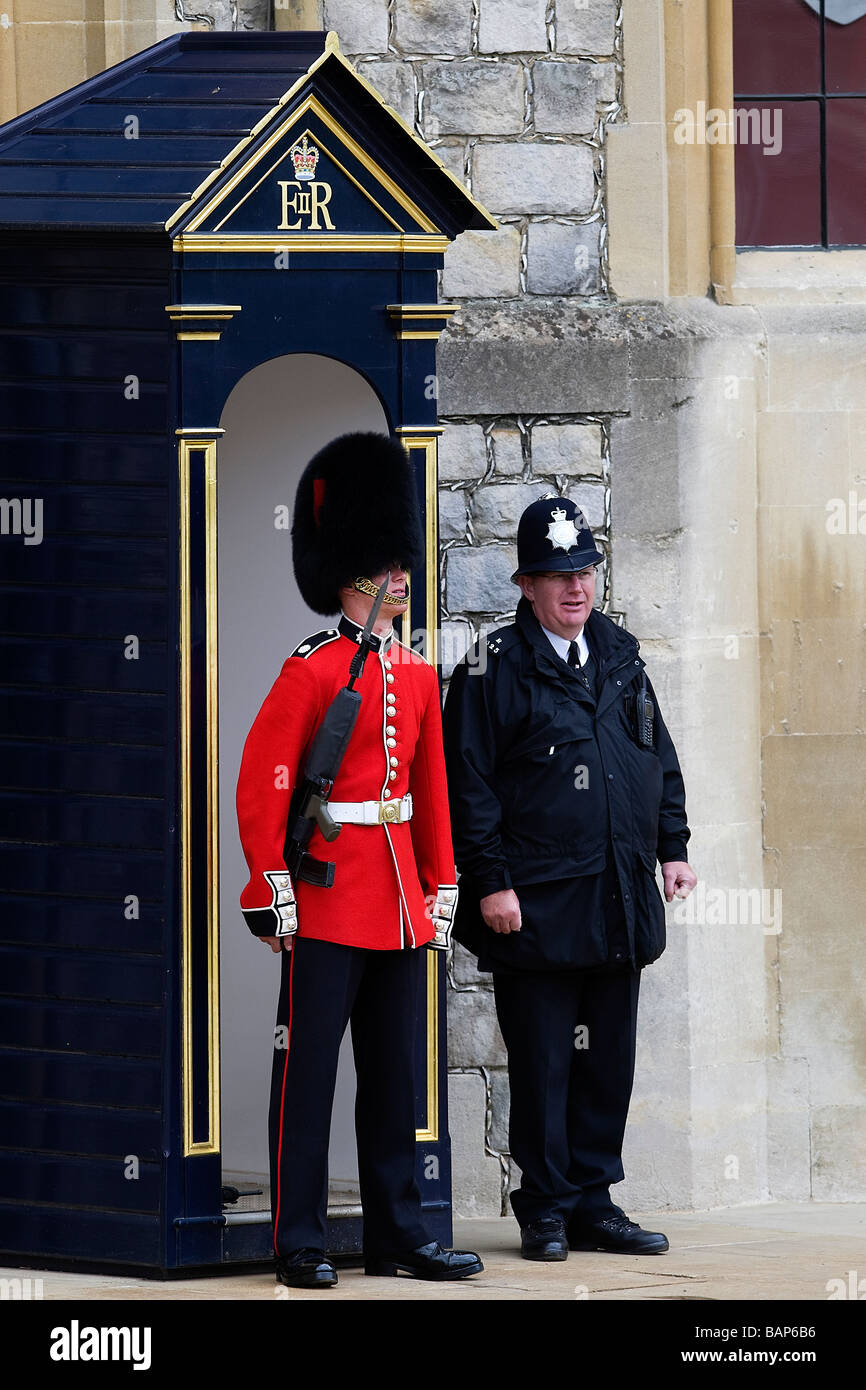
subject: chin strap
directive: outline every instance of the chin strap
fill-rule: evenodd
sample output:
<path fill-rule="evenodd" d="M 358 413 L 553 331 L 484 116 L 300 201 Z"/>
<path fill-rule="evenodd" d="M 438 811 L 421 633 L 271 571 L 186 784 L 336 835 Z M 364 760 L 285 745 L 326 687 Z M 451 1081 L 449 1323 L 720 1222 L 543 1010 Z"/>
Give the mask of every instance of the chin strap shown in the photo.
<path fill-rule="evenodd" d="M 364 577 L 356 577 L 353 581 L 352 586 L 356 591 L 375 598 L 378 593 L 378 587 L 371 581 Z M 407 577 L 407 592 L 405 597 L 394 596 L 388 593 L 384 594 L 383 604 L 400 608 L 409 602 L 409 582 Z"/>

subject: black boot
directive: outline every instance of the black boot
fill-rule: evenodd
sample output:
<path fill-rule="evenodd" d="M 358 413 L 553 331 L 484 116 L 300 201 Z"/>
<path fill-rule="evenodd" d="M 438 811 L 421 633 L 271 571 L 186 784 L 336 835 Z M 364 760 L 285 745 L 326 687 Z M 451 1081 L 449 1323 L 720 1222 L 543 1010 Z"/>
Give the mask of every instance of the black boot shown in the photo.
<path fill-rule="evenodd" d="M 338 1281 L 334 1265 L 320 1249 L 303 1248 L 277 1258 L 277 1268 L 276 1272 L 278 1281 L 290 1287 L 326 1288 L 335 1286 Z"/>
<path fill-rule="evenodd" d="M 558 1216 L 535 1220 L 521 1229 L 521 1255 L 526 1259 L 541 1261 L 561 1261 L 567 1259 L 569 1246 L 564 1223 Z"/>
<path fill-rule="evenodd" d="M 669 1248 L 669 1243 L 664 1233 L 645 1231 L 621 1212 L 592 1221 L 579 1221 L 576 1217 L 570 1224 L 568 1230 L 569 1245 L 572 1250 L 600 1250 L 615 1253 L 642 1255 L 665 1253 Z"/>
<path fill-rule="evenodd" d="M 434 1241 L 410 1251 L 392 1256 L 380 1256 L 368 1257 L 365 1263 L 365 1274 L 377 1276 L 396 1276 L 401 1269 L 417 1278 L 429 1280 L 454 1280 L 463 1278 L 483 1271 L 483 1265 L 476 1253 L 442 1249 L 438 1242 Z"/>

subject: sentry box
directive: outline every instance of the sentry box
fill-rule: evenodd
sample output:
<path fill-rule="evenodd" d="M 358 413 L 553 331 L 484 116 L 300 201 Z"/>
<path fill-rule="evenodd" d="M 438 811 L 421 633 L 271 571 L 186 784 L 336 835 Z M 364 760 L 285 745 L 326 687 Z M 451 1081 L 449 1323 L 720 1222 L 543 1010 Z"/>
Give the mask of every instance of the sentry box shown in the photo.
<path fill-rule="evenodd" d="M 274 956 L 253 941 L 237 907 L 246 872 L 237 836 L 233 797 L 243 739 L 286 654 L 323 620 L 302 605 L 291 572 L 289 525 L 300 468 L 329 439 L 351 429 L 398 431 L 415 465 L 426 525 L 426 568 L 413 576 L 411 624 L 437 660 L 436 340 L 456 306 L 437 304 L 437 276 L 447 244 L 463 230 L 497 224 L 343 57 L 334 33 L 193 33 L 170 38 L 0 128 L 0 640 L 3 654 L 0 861 L 0 1261 L 23 1265 L 111 1264 L 151 1275 L 271 1257 L 266 1120 L 278 977 Z M 441 952 L 428 952 L 426 1003 L 418 1030 L 417 1170 L 432 1232 L 445 1243 L 451 1228 Z M 344 1059 L 334 1107 L 330 1241 L 335 1253 L 360 1249 L 350 1058 Z"/>

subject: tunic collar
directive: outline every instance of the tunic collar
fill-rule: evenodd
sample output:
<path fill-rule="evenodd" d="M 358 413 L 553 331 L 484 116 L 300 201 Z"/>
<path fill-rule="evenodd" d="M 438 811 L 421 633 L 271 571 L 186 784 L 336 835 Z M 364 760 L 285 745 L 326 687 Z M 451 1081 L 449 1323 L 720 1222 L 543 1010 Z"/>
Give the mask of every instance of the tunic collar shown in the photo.
<path fill-rule="evenodd" d="M 343 612 L 338 625 L 338 629 L 341 634 L 356 644 L 360 644 L 363 631 L 363 626 L 356 623 Z M 373 650 L 377 652 L 388 650 L 394 638 L 393 629 L 382 637 L 372 632 L 370 640 Z"/>

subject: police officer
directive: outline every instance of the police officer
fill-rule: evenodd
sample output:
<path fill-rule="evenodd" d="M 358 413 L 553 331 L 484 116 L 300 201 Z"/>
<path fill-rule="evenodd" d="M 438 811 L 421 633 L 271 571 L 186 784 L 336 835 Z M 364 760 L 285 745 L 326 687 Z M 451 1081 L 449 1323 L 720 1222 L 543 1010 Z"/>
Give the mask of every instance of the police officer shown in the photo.
<path fill-rule="evenodd" d="M 425 1228 L 415 1176 L 415 1028 L 426 946 L 447 948 L 456 893 L 441 737 L 440 693 L 435 669 L 396 638 L 391 621 L 408 608 L 408 570 L 424 558 L 413 474 L 400 442 L 378 434 L 353 434 L 335 440 L 312 459 L 298 485 L 292 534 L 295 575 L 303 598 L 315 612 L 340 615 L 337 625 L 305 638 L 285 662 L 246 739 L 237 791 L 239 830 L 251 875 L 240 901 L 250 931 L 280 954 L 282 974 L 273 1064 L 270 1115 L 271 1194 L 278 1279 L 289 1286 L 331 1287 L 338 1277 L 326 1253 L 327 1165 L 330 1121 L 341 1039 L 350 1021 L 357 1078 L 356 1129 L 367 1274 L 393 1275 L 401 1270 L 423 1279 L 461 1279 L 484 1268 L 475 1253 L 443 1250 Z M 295 882 L 284 853 L 294 787 L 303 780 L 306 751 L 336 693 L 344 687 L 379 585 L 391 570 L 385 605 L 373 629 L 373 649 L 354 688 L 361 694 L 360 712 L 330 793 L 329 812 L 343 830 L 329 843 L 316 827 Z M 333 886 L 323 885 L 327 863 L 335 865 Z"/>
<path fill-rule="evenodd" d="M 621 1150 L 634 1072 L 636 1019 L 641 968 L 658 958 L 665 946 L 665 912 L 655 881 L 656 858 L 662 865 L 666 897 L 685 896 L 697 881 L 685 855 L 689 833 L 680 767 L 634 637 L 594 607 L 595 567 L 603 560 L 581 511 L 566 497 L 535 501 L 522 515 L 518 530 L 518 567 L 512 577 L 522 591 L 514 623 L 496 630 L 455 668 L 445 706 L 444 734 L 455 853 L 461 877 L 455 936 L 478 956 L 479 970 L 492 972 L 498 1019 L 508 1054 L 511 1099 L 509 1148 L 523 1176 L 511 1199 L 526 1259 L 565 1260 L 569 1247 L 646 1254 L 668 1250 L 664 1234 L 642 1230 L 610 1199 L 610 1185 L 623 1180 Z"/>

